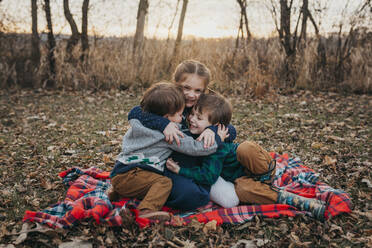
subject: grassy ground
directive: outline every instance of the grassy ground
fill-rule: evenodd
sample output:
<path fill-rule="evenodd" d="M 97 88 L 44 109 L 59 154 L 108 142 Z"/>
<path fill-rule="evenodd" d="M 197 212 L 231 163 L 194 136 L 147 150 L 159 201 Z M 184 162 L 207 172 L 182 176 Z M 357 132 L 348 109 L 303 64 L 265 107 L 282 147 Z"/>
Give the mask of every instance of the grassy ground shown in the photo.
<path fill-rule="evenodd" d="M 239 225 L 223 225 L 215 230 L 203 231 L 203 224 L 194 223 L 185 227 L 166 227 L 159 225 L 142 230 L 134 228 L 96 226 L 93 222 L 85 222 L 71 229 L 62 231 L 41 231 L 29 233 L 25 239 L 16 246 L 53 247 L 63 243 L 69 244 L 73 247 L 85 242 L 94 246 L 124 246 L 155 247 L 159 246 L 178 247 L 229 247 L 238 243 L 237 247 L 244 247 L 253 244 L 259 247 L 366 247 L 372 245 L 372 210 L 371 198 L 372 178 L 371 174 L 372 160 L 372 97 L 363 95 L 350 95 L 344 96 L 331 93 L 320 93 L 316 95 L 306 92 L 300 92 L 289 96 L 268 96 L 263 100 L 252 100 L 239 96 L 230 97 L 234 107 L 233 123 L 238 131 L 238 142 L 248 139 L 258 142 L 267 149 L 281 153 L 286 152 L 299 157 L 310 167 L 320 173 L 321 180 L 336 188 L 342 189 L 351 195 L 354 207 L 353 214 L 339 216 L 323 223 L 304 216 L 292 218 L 266 219 L 257 218 L 253 221 Z M 19 235 L 11 235 L 20 231 L 25 210 L 41 210 L 64 198 L 66 191 L 57 174 L 61 171 L 74 166 L 86 167 L 95 166 L 105 170 L 111 170 L 116 156 L 119 152 L 122 136 L 128 128 L 127 113 L 131 107 L 139 103 L 140 95 L 125 92 L 101 93 L 92 94 L 79 92 L 74 93 L 21 91 L 14 93 L 2 91 L 0 97 L 0 248 L 16 242 Z"/>

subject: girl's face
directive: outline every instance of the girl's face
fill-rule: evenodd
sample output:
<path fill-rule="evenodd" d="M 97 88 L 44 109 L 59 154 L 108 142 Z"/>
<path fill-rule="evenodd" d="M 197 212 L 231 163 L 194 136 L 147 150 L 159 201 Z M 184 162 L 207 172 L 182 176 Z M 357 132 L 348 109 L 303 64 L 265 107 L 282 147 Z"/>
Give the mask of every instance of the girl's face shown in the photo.
<path fill-rule="evenodd" d="M 183 92 L 185 96 L 185 106 L 189 108 L 189 107 L 193 107 L 199 98 L 201 94 L 205 91 L 205 86 L 204 79 L 201 77 L 195 74 L 186 74 L 186 80 L 184 80 L 181 84 Z"/>

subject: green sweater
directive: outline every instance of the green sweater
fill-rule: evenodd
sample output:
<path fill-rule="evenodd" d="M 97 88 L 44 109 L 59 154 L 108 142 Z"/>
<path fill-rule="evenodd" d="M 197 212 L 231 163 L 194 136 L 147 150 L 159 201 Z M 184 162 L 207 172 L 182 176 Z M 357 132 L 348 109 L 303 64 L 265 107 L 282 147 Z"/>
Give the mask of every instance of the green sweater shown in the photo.
<path fill-rule="evenodd" d="M 197 166 L 186 168 L 181 167 L 179 173 L 179 174 L 193 179 L 197 183 L 210 185 L 214 184 L 217 180 L 220 175 L 223 178 L 228 181 L 233 182 L 240 177 L 245 176 L 244 167 L 238 162 L 236 154 L 236 150 L 239 144 L 229 143 L 223 143 L 217 150 L 215 153 L 205 157 L 201 167 Z"/>

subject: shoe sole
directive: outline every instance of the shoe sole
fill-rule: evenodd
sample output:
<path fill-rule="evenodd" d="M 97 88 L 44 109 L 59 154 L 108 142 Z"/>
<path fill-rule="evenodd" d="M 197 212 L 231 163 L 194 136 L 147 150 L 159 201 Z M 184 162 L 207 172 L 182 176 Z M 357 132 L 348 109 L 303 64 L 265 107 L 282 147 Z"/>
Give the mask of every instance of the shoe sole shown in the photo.
<path fill-rule="evenodd" d="M 170 219 L 170 215 L 168 213 L 164 212 L 153 212 L 151 213 L 143 214 L 138 216 L 138 217 L 143 218 L 145 218 L 153 220 L 165 221 L 169 221 Z"/>

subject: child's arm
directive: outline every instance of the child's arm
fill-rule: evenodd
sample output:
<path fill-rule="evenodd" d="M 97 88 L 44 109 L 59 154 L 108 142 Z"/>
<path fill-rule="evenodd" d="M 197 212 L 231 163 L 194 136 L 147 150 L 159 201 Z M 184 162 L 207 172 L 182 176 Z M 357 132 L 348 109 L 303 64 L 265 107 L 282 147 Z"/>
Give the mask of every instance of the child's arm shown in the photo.
<path fill-rule="evenodd" d="M 184 138 L 180 137 L 180 145 L 179 145 L 174 142 L 170 144 L 169 143 L 169 148 L 173 150 L 187 155 L 194 156 L 204 156 L 209 155 L 217 151 L 218 146 L 222 145 L 222 143 L 221 139 L 217 134 L 216 138 L 216 142 L 213 145 L 209 147 L 205 147 L 203 142 L 195 140 L 192 136 L 184 135 Z"/>
<path fill-rule="evenodd" d="M 138 119 L 142 124 L 144 126 L 151 129 L 156 130 L 163 132 L 166 127 L 170 122 L 168 119 L 158 115 L 142 111 L 142 109 L 140 106 L 136 106 L 129 112 L 128 117 L 128 121 L 132 119 Z"/>
<path fill-rule="evenodd" d="M 216 125 L 211 126 L 207 127 L 197 139 L 199 141 L 205 140 L 204 141 L 205 148 L 206 147 L 208 147 L 214 144 L 215 138 L 218 134 L 218 126 Z M 225 142 L 232 143 L 233 141 L 236 137 L 236 131 L 234 127 L 230 123 L 227 127 L 228 133 L 228 135 L 224 141 Z"/>
<path fill-rule="evenodd" d="M 227 126 L 228 130 L 228 134 L 229 134 L 228 138 L 226 138 L 224 142 L 226 142 L 230 143 L 234 141 L 236 137 L 237 133 L 236 135 L 236 130 L 234 126 L 230 124 Z M 208 126 L 206 130 L 210 129 L 211 130 L 215 133 L 217 133 L 218 126 L 214 125 L 215 126 Z"/>
<path fill-rule="evenodd" d="M 128 117 L 128 121 L 132 119 L 138 119 L 142 124 L 144 126 L 151 129 L 156 130 L 157 130 L 163 133 L 165 137 L 165 140 L 169 143 L 173 143 L 174 139 L 179 146 L 179 136 L 183 137 L 183 133 L 179 130 L 177 124 L 170 122 L 167 118 L 154 114 L 142 111 L 141 107 L 140 106 L 136 106 L 129 112 Z"/>
<path fill-rule="evenodd" d="M 193 179 L 196 183 L 210 185 L 214 184 L 217 180 L 222 170 L 223 166 L 223 162 L 227 154 L 231 150 L 222 148 L 215 153 L 203 159 L 202 167 L 197 166 L 191 167 L 179 167 L 178 164 L 171 160 L 168 160 L 166 164 L 167 168 L 177 174 Z"/>

